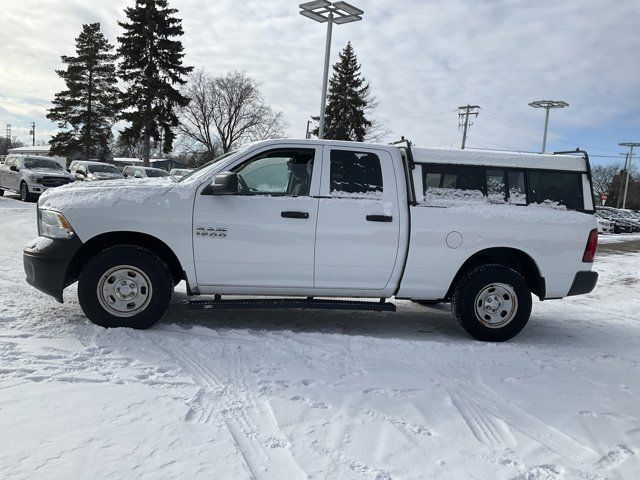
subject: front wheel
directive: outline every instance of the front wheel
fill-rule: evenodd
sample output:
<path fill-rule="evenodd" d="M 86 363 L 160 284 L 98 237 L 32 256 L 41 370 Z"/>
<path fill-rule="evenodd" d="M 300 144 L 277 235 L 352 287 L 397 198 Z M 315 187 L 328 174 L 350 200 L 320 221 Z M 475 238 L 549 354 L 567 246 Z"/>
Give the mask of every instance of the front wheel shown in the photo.
<path fill-rule="evenodd" d="M 85 314 L 93 323 L 105 327 L 128 327 L 138 329 L 145 329 L 150 327 L 160 319 L 168 307 L 171 298 L 173 287 L 172 276 L 165 262 L 151 251 L 135 246 L 118 246 L 107 249 L 91 259 L 84 267 L 79 279 L 78 294 L 81 307 Z"/>
<path fill-rule="evenodd" d="M 23 182 L 20 186 L 20 197 L 21 201 L 26 202 L 28 202 L 32 200 L 32 196 L 29 192 L 28 189 L 27 184 Z"/>
<path fill-rule="evenodd" d="M 519 333 L 525 326 L 530 316 L 532 305 L 531 293 L 527 284 L 523 277 L 513 269 L 499 265 L 492 264 L 474 268 L 463 275 L 455 289 L 451 302 L 453 314 L 463 330 L 477 340 L 499 342 L 509 340 Z"/>

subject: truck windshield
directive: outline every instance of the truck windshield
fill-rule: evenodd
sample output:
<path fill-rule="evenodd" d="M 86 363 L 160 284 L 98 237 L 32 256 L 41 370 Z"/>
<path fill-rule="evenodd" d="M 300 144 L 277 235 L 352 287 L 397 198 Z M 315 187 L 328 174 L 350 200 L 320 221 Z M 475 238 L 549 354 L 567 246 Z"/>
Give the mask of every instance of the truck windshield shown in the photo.
<path fill-rule="evenodd" d="M 168 172 L 164 170 L 152 168 L 148 168 L 150 169 L 146 169 L 146 173 L 147 177 L 165 177 L 170 176 Z"/>
<path fill-rule="evenodd" d="M 181 177 L 176 181 L 181 182 L 187 180 L 196 179 L 206 174 L 210 169 L 214 165 L 221 161 L 240 154 L 244 152 L 251 144 L 240 148 L 222 155 L 209 162 L 208 162 L 196 169 L 185 175 Z"/>
<path fill-rule="evenodd" d="M 55 161 L 41 158 L 27 158 L 24 162 L 24 168 L 30 169 L 39 168 L 57 170 L 62 170 L 62 166 Z"/>
<path fill-rule="evenodd" d="M 102 165 L 93 164 L 88 166 L 88 171 L 91 173 L 120 173 L 119 170 L 115 167 L 111 165 L 106 164 Z"/>

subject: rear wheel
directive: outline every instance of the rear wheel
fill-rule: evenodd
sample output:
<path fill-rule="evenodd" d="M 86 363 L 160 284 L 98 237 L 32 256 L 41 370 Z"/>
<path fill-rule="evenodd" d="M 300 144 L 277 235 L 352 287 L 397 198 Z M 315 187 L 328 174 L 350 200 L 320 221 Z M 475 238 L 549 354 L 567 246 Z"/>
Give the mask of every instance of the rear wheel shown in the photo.
<path fill-rule="evenodd" d="M 0 197 L 4 195 L 4 190 L 0 188 Z"/>
<path fill-rule="evenodd" d="M 85 314 L 93 323 L 105 327 L 127 327 L 139 329 L 149 328 L 159 320 L 168 308 L 173 288 L 173 281 L 168 267 L 159 257 L 149 250 L 133 246 L 120 246 L 107 249 L 90 260 L 83 269 L 79 279 L 78 292 L 80 304 Z"/>
<path fill-rule="evenodd" d="M 463 330 L 476 339 L 486 341 L 505 341 L 511 339 L 523 329 L 529 319 L 532 305 L 531 294 L 527 284 L 523 277 L 513 269 L 499 265 L 485 265 L 473 269 L 464 274 L 455 289 L 452 300 L 452 311 Z"/>

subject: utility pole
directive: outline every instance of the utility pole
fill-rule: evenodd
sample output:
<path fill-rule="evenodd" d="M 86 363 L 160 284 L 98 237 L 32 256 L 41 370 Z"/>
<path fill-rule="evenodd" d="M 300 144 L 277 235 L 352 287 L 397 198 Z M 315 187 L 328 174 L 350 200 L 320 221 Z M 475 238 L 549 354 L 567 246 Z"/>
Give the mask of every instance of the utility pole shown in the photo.
<path fill-rule="evenodd" d="M 10 148 L 11 144 L 11 124 L 6 124 L 6 131 L 5 136 L 8 148 Z"/>
<path fill-rule="evenodd" d="M 469 116 L 473 115 L 477 118 L 480 110 L 480 106 L 476 105 L 467 105 L 458 107 L 459 123 L 459 128 L 463 128 L 463 135 L 461 149 L 465 149 L 467 134 L 470 127 L 473 123 L 469 121 Z"/>
<path fill-rule="evenodd" d="M 306 133 L 305 137 L 306 139 L 310 139 L 311 137 L 311 133 L 310 128 L 311 120 L 308 120 L 307 122 Z"/>
<path fill-rule="evenodd" d="M 35 122 L 32 122 L 31 125 L 31 129 L 30 133 L 32 136 L 32 146 L 35 146 L 35 134 L 36 126 Z"/>
<path fill-rule="evenodd" d="M 632 142 L 624 142 L 617 145 L 629 147 L 628 159 L 625 163 L 626 177 L 623 200 L 623 204 L 622 209 L 626 208 L 626 203 L 627 197 L 630 172 L 633 156 L 633 151 L 634 147 L 639 147 L 640 143 Z"/>
<path fill-rule="evenodd" d="M 617 197 L 616 208 L 620 208 L 621 206 L 622 199 L 623 195 L 623 191 L 624 183 L 621 179 L 620 183 L 618 195 Z M 628 152 L 624 154 L 625 156 L 624 172 L 626 172 L 628 168 L 629 154 Z"/>

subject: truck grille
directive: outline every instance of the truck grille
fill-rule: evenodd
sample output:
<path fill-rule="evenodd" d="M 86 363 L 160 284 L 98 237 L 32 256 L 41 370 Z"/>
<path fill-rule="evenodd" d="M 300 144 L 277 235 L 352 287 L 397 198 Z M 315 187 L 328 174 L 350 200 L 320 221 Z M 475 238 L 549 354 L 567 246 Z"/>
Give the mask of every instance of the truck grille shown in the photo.
<path fill-rule="evenodd" d="M 70 182 L 70 179 L 62 177 L 54 177 L 47 176 L 43 177 L 40 183 L 44 186 L 49 187 L 55 187 L 59 186 L 64 185 Z"/>

